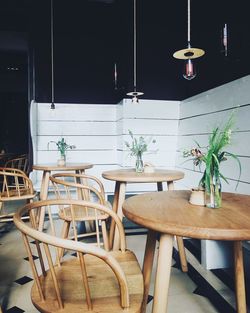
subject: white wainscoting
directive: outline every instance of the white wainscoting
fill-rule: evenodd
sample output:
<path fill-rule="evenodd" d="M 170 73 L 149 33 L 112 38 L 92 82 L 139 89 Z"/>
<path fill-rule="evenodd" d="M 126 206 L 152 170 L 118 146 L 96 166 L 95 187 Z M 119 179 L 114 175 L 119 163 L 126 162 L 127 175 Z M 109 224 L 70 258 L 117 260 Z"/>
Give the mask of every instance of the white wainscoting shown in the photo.
<path fill-rule="evenodd" d="M 173 101 L 141 100 L 139 104 L 132 104 L 131 100 L 125 99 L 117 105 L 71 104 L 64 104 L 56 103 L 56 110 L 50 110 L 50 103 L 32 103 L 32 112 L 31 121 L 36 126 L 32 128 L 32 134 L 34 150 L 34 163 L 41 163 L 56 162 L 58 155 L 56 144 L 49 141 L 58 141 L 59 138 L 64 137 L 67 143 L 75 145 L 76 149 L 67 151 L 67 158 L 68 162 L 90 162 L 94 164 L 94 168 L 87 171 L 97 176 L 104 182 L 106 193 L 113 193 L 115 183 L 102 179 L 101 174 L 103 171 L 122 167 L 134 167 L 135 159 L 129 156 L 123 141 L 125 140 L 129 141 L 128 128 L 137 136 L 144 136 L 156 139 L 156 144 L 152 144 L 149 148 L 153 150 L 144 155 L 144 161 L 152 163 L 158 167 L 167 168 L 173 168 L 175 165 L 175 157 L 178 131 L 179 109 L 179 101 Z M 133 193 L 156 190 L 156 186 L 151 184 L 128 184 L 128 192 Z M 32 178 L 34 182 L 38 190 L 41 182 L 41 173 L 33 173 Z"/>
<path fill-rule="evenodd" d="M 131 157 L 128 149 L 125 145 L 125 141 L 131 142 L 131 138 L 127 130 L 131 130 L 136 137 L 143 136 L 148 140 L 156 139 L 156 143 L 150 143 L 147 151 L 143 156 L 143 161 L 151 163 L 158 168 L 175 168 L 175 160 L 177 141 L 179 114 L 179 101 L 140 100 L 139 104 L 133 104 L 130 99 L 124 99 L 122 103 L 120 103 L 120 110 L 122 110 L 122 114 L 120 114 L 119 127 L 119 133 L 118 146 L 117 144 L 119 165 L 123 167 L 134 167 L 135 163 L 135 157 Z M 131 193 L 136 193 L 146 191 L 156 191 L 156 184 L 128 184 L 127 191 Z"/>

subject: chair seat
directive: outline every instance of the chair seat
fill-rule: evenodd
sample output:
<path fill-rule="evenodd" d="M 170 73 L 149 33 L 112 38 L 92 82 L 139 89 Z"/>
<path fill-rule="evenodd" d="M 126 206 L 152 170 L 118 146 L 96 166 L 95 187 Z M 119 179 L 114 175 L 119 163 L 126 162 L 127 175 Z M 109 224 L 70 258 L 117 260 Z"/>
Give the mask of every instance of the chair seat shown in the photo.
<path fill-rule="evenodd" d="M 46 286 L 45 291 L 45 302 L 41 301 L 35 284 L 33 285 L 31 295 L 33 304 L 42 312 L 65 312 L 76 313 L 80 312 L 99 313 L 139 313 L 143 296 L 143 279 L 139 264 L 133 252 L 127 250 L 123 253 L 119 251 L 110 252 L 118 261 L 124 272 L 127 280 L 130 298 L 130 307 L 126 309 L 122 309 L 120 305 L 120 293 L 116 277 L 107 264 L 100 259 L 90 255 L 85 255 L 84 258 L 85 259 L 93 307 L 93 310 L 88 310 L 85 299 L 85 291 L 82 284 L 82 277 L 78 258 L 73 258 L 62 263 L 60 267 L 56 267 L 56 272 L 64 307 L 63 309 L 59 310 L 51 276 L 49 271 L 45 277 L 40 277 L 43 286 Z"/>
<path fill-rule="evenodd" d="M 30 193 L 30 189 L 29 188 L 27 189 L 23 188 L 25 189 L 15 190 L 17 189 L 9 190 L 8 194 L 6 191 L 1 193 L 0 197 L 0 201 L 11 201 L 27 199 L 33 199 L 37 194 L 36 192 L 32 193 Z"/>
<path fill-rule="evenodd" d="M 89 208 L 85 210 L 81 207 L 75 206 L 73 206 L 74 213 L 74 217 L 75 221 L 92 221 L 95 216 L 95 214 L 97 214 L 98 219 L 103 220 L 108 218 L 108 215 L 106 214 L 102 214 L 99 212 L 96 213 L 96 211 L 96 210 Z M 60 209 L 58 214 L 61 219 L 68 221 L 72 221 L 72 217 L 71 208 L 69 207 L 65 207 L 67 208 Z M 108 201 L 104 204 L 109 207 L 111 210 L 111 205 Z"/>

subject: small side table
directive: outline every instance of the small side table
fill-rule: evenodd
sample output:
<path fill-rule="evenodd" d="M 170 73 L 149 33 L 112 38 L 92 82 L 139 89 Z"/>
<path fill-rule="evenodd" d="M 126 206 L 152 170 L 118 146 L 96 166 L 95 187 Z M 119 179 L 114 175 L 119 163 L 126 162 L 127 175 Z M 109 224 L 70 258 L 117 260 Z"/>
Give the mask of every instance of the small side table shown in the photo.
<path fill-rule="evenodd" d="M 152 173 L 144 173 L 146 172 L 138 173 L 134 171 L 136 170 L 132 168 L 130 169 L 120 169 L 116 170 L 106 171 L 102 173 L 103 178 L 116 182 L 115 185 L 114 198 L 113 205 L 113 209 L 122 220 L 123 215 L 122 210 L 122 206 L 125 199 L 126 189 L 127 183 L 156 183 L 158 192 L 163 190 L 163 182 L 167 183 L 168 190 L 174 190 L 174 181 L 182 179 L 184 177 L 184 173 L 180 171 L 170 170 L 157 169 Z M 180 258 L 181 263 L 182 271 L 187 272 L 187 264 L 184 247 L 183 241 L 182 237 L 176 237 L 177 241 Z M 115 225 L 113 221 L 111 221 L 110 234 L 110 246 L 115 250 L 119 250 L 119 240 L 118 233 L 115 229 Z"/>
<path fill-rule="evenodd" d="M 68 163 L 67 162 L 65 166 L 60 166 L 55 163 L 52 163 L 48 164 L 37 164 L 33 165 L 33 170 L 38 170 L 43 171 L 43 173 L 40 192 L 40 199 L 42 200 L 46 200 L 48 195 L 49 183 L 49 178 L 51 174 L 52 171 L 57 171 L 55 172 L 62 171 L 74 171 L 79 174 L 84 174 L 85 170 L 93 167 L 93 164 L 89 163 Z M 45 214 L 45 210 L 41 210 L 41 213 L 39 223 L 39 228 L 40 232 L 43 228 Z"/>

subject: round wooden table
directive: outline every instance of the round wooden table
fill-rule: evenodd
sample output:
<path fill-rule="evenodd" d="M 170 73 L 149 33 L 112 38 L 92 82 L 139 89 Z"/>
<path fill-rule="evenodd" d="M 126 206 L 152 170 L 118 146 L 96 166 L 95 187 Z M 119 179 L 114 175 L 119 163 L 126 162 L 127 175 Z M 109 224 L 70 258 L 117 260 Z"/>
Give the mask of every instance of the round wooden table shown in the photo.
<path fill-rule="evenodd" d="M 222 200 L 222 207 L 218 209 L 213 209 L 202 206 L 191 205 L 188 201 L 190 196 L 190 191 L 167 191 L 169 192 L 149 193 L 132 197 L 125 201 L 123 207 L 123 212 L 126 217 L 136 223 L 149 229 L 144 259 L 143 272 L 145 284 L 144 304 L 142 312 L 145 312 L 152 267 L 156 238 L 156 234 L 160 232 L 160 242 L 154 296 L 153 313 L 167 313 L 167 297 L 170 275 L 173 244 L 173 236 L 183 236 L 200 239 L 224 240 L 233 241 L 234 251 L 234 255 L 236 290 L 237 312 L 242 313 L 247 313 L 246 304 L 244 274 L 242 247 L 241 240 L 250 240 L 250 196 L 231 193 L 223 193 Z"/>
<path fill-rule="evenodd" d="M 127 183 L 156 183 L 158 192 L 163 190 L 163 183 L 166 182 L 169 190 L 174 190 L 174 181 L 182 179 L 184 177 L 184 173 L 180 171 L 172 170 L 159 169 L 155 169 L 153 173 L 138 173 L 132 168 L 128 169 L 120 169 L 116 170 L 106 171 L 102 173 L 103 178 L 114 181 L 116 182 L 114 194 L 113 209 L 122 220 L 123 215 L 122 210 L 122 205 L 125 199 L 126 189 Z M 119 242 L 118 231 L 115 231 L 115 224 L 112 220 L 110 230 L 110 246 L 113 245 L 113 249 L 119 249 Z M 182 270 L 187 272 L 187 266 L 182 237 L 177 237 L 178 246 L 181 262 Z"/>
<path fill-rule="evenodd" d="M 59 171 L 74 171 L 79 174 L 83 174 L 87 168 L 88 169 L 93 168 L 93 164 L 89 163 L 67 163 L 66 161 L 66 165 L 62 166 L 57 165 L 57 163 L 39 164 L 37 164 L 33 165 L 33 170 L 36 170 L 43 171 L 42 182 L 41 180 L 40 199 L 42 200 L 46 200 L 48 195 L 49 183 L 49 177 L 51 176 L 51 172 L 54 171 L 58 172 Z M 41 213 L 39 223 L 39 230 L 42 230 L 43 228 L 44 219 L 45 215 L 45 210 L 41 210 Z"/>

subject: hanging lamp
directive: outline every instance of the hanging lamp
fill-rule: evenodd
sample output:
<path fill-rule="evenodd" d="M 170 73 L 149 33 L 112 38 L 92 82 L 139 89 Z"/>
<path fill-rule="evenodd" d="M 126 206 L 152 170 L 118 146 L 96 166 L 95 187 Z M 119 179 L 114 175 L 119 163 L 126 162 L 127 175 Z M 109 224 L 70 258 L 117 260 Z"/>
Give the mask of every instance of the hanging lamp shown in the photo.
<path fill-rule="evenodd" d="M 53 12 L 53 0 L 51 0 L 51 104 L 50 109 L 53 110 L 55 109 L 54 96 L 54 29 Z"/>
<path fill-rule="evenodd" d="M 174 58 L 181 59 L 185 60 L 183 75 L 184 79 L 191 80 L 196 77 L 196 70 L 195 65 L 193 59 L 198 58 L 204 55 L 205 51 L 201 49 L 197 48 L 192 48 L 191 46 L 190 25 L 190 0 L 188 0 L 188 6 L 187 11 L 188 21 L 187 42 L 187 48 L 185 49 L 180 50 L 176 51 L 173 55 Z"/>
<path fill-rule="evenodd" d="M 144 94 L 145 93 L 137 91 L 137 82 L 136 69 L 137 65 L 136 60 L 137 62 L 136 56 L 137 58 L 136 51 L 137 36 L 136 31 L 136 0 L 134 0 L 134 42 L 133 46 L 134 46 L 133 56 L 134 74 L 133 72 L 134 79 L 133 83 L 134 87 L 134 91 L 127 93 L 128 96 L 132 96 L 132 102 L 134 103 L 138 103 L 139 101 L 138 97 Z"/>
<path fill-rule="evenodd" d="M 223 27 L 222 34 L 222 40 L 223 50 L 224 56 L 228 56 L 228 25 L 225 23 Z"/>

